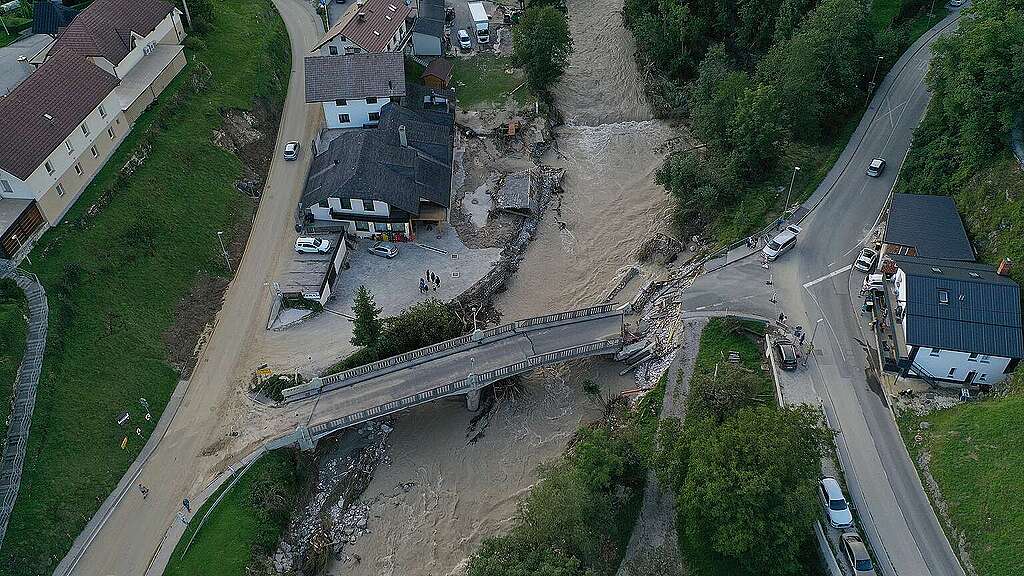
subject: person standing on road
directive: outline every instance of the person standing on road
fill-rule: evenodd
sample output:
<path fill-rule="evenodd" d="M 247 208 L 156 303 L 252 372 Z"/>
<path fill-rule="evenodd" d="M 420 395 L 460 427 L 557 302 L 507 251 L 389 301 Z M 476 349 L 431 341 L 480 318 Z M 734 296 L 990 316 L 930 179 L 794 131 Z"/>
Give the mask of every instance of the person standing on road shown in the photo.
<path fill-rule="evenodd" d="M 183 505 L 186 511 L 186 512 L 191 513 L 190 504 L 189 498 L 185 498 L 183 501 Z"/>
<path fill-rule="evenodd" d="M 138 483 L 138 488 L 144 500 L 148 497 L 149 489 L 141 483 Z"/>

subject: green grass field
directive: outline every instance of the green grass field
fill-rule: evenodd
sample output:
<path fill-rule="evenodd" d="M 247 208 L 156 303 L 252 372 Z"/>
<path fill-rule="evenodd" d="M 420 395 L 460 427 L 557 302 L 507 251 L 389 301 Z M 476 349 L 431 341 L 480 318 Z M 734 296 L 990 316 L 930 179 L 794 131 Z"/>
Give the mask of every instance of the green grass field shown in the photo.
<path fill-rule="evenodd" d="M 484 54 L 478 54 L 470 58 L 457 58 L 453 60 L 454 64 L 452 85 L 455 90 L 459 107 L 463 109 L 467 109 L 489 104 L 495 105 L 504 103 L 511 91 L 526 81 L 521 70 L 514 70 L 512 74 L 505 72 L 512 69 L 508 58 Z M 531 97 L 528 88 L 524 86 L 518 89 L 513 96 L 517 103 L 523 104 Z"/>
<path fill-rule="evenodd" d="M 1024 395 L 1018 393 L 1005 398 L 967 404 L 929 414 L 923 417 L 905 416 L 899 420 L 908 447 L 916 462 L 923 450 L 931 457 L 928 468 L 939 486 L 953 525 L 966 536 L 971 560 L 978 573 L 987 576 L 1015 576 L 1024 573 L 1024 498 L 1021 472 L 1024 468 L 1024 438 L 1021 434 L 1024 420 Z M 931 425 L 924 431 L 918 427 L 922 419 Z M 919 433 L 923 441 L 918 443 L 915 438 Z"/>
<path fill-rule="evenodd" d="M 289 76 L 290 50 L 283 23 L 268 1 L 223 0 L 213 4 L 214 26 L 204 37 L 189 39 L 188 65 L 147 113 L 59 226 L 48 232 L 34 249 L 30 269 L 38 274 L 46 289 L 50 311 L 48 342 L 20 492 L 0 554 L 0 575 L 48 574 L 139 452 L 178 381 L 180 373 L 170 364 L 162 336 L 175 321 L 175 310 L 202 276 L 226 275 L 215 233 L 223 229 L 228 242 L 246 234 L 254 206 L 232 187 L 244 170 L 240 159 L 212 144 L 212 130 L 221 126 L 223 109 L 253 107 L 255 98 L 264 100 L 271 109 L 280 109 Z M 151 147 L 144 163 L 128 178 L 117 171 L 143 142 Z M 207 87 L 196 93 L 187 79 L 200 60 L 213 72 Z M 147 398 L 155 418 L 145 423 L 139 398 Z M 131 424 L 124 430 L 115 423 L 122 412 L 131 414 Z M 142 427 L 142 439 L 133 432 L 136 425 Z M 127 450 L 120 447 L 127 436 Z"/>
<path fill-rule="evenodd" d="M 25 350 L 27 325 L 25 320 L 28 310 L 24 294 L 12 280 L 2 280 L 0 284 L 0 437 L 4 437 L 7 431 L 6 421 L 10 415 L 14 381 Z"/>
<path fill-rule="evenodd" d="M 717 363 L 724 362 L 731 350 L 739 353 L 742 366 L 759 374 L 763 385 L 762 393 L 774 397 L 772 376 L 761 369 L 763 358 L 759 345 L 765 333 L 765 324 L 758 322 L 727 317 L 725 318 L 711 318 L 701 334 L 699 350 L 694 369 L 694 374 L 713 373 Z"/>
<path fill-rule="evenodd" d="M 248 470 L 228 492 L 199 529 L 199 524 L 216 497 L 212 498 L 197 511 L 189 527 L 176 547 L 164 572 L 164 576 L 247 576 L 246 568 L 256 556 L 271 553 L 287 525 L 289 509 L 294 503 L 302 483 L 292 451 L 278 450 L 267 453 Z M 271 492 L 284 498 L 271 510 L 265 509 L 266 494 Z"/>

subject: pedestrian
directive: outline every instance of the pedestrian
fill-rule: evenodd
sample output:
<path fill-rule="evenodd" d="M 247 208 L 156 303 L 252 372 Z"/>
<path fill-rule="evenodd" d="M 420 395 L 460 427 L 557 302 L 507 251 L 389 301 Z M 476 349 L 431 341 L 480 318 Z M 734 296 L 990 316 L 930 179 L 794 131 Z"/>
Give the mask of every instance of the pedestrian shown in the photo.
<path fill-rule="evenodd" d="M 186 512 L 191 513 L 190 506 L 190 502 L 188 498 L 183 499 L 183 505 L 186 511 Z"/>
<path fill-rule="evenodd" d="M 780 323 L 784 323 L 785 319 L 785 317 L 784 313 L 780 313 L 778 317 L 778 319 Z"/>
<path fill-rule="evenodd" d="M 800 336 L 800 342 L 801 346 L 803 346 L 805 339 L 806 335 L 805 333 L 801 333 Z"/>
<path fill-rule="evenodd" d="M 435 277 L 435 291 L 440 287 L 441 283 L 440 284 L 440 279 Z"/>
<path fill-rule="evenodd" d="M 420 277 L 419 284 L 419 290 L 421 294 L 426 292 L 427 290 L 427 285 L 424 279 Z"/>
<path fill-rule="evenodd" d="M 148 497 L 149 489 L 141 483 L 138 483 L 138 488 L 144 500 Z"/>

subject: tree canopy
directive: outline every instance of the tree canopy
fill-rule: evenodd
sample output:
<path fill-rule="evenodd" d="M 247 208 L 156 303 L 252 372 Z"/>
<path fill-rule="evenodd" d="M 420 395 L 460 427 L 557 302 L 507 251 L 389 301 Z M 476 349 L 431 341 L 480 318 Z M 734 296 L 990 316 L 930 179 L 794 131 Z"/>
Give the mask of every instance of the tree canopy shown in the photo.
<path fill-rule="evenodd" d="M 552 5 L 539 5 L 526 8 L 519 23 L 513 27 L 513 47 L 512 62 L 515 66 L 524 68 L 529 86 L 535 91 L 543 93 L 562 76 L 572 50 L 572 39 L 565 14 Z"/>

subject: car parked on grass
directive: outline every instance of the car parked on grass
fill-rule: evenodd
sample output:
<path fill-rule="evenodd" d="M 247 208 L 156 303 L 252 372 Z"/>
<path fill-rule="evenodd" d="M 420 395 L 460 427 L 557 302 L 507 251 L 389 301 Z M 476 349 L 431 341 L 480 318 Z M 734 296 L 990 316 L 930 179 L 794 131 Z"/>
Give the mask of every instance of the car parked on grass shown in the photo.
<path fill-rule="evenodd" d="M 331 246 L 331 242 L 325 239 L 313 237 L 298 237 L 295 242 L 295 251 L 301 253 L 325 253 L 329 251 Z"/>
<path fill-rule="evenodd" d="M 878 256 L 878 252 L 872 248 L 864 247 L 854 264 L 854 267 L 859 271 L 867 273 L 871 270 Z"/>
<path fill-rule="evenodd" d="M 398 247 L 392 244 L 381 242 L 377 242 L 370 247 L 368 251 L 372 254 L 390 259 L 396 257 L 399 252 Z"/>
<path fill-rule="evenodd" d="M 798 235 L 802 230 L 798 225 L 791 224 L 769 241 L 762 250 L 762 253 L 767 260 L 773 261 L 786 252 L 795 246 Z"/>
<path fill-rule="evenodd" d="M 798 364 L 798 360 L 796 348 L 789 340 L 783 339 L 774 341 L 772 349 L 780 368 L 787 371 L 796 370 Z"/>
<path fill-rule="evenodd" d="M 464 50 L 470 50 L 472 47 L 471 40 L 470 36 L 466 30 L 461 29 L 457 31 L 457 36 L 460 48 Z"/>
<path fill-rule="evenodd" d="M 819 482 L 819 495 L 825 508 L 829 523 L 834 528 L 841 529 L 853 527 L 853 517 L 847 501 L 837 480 L 832 477 L 824 477 Z"/>
<path fill-rule="evenodd" d="M 285 144 L 283 156 L 285 160 L 296 160 L 298 156 L 298 152 L 300 147 L 299 143 L 296 141 L 291 141 Z"/>
<path fill-rule="evenodd" d="M 876 158 L 872 159 L 866 171 L 866 174 L 871 177 L 878 177 L 883 173 L 886 166 L 886 160 L 877 156 Z"/>
<path fill-rule="evenodd" d="M 873 568 L 873 563 L 869 554 L 867 548 L 859 534 L 852 532 L 841 535 L 842 549 L 844 554 L 855 576 L 875 576 L 876 573 Z"/>

